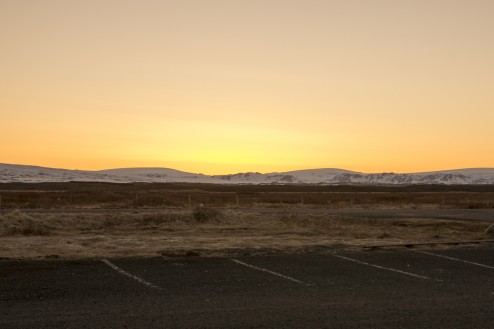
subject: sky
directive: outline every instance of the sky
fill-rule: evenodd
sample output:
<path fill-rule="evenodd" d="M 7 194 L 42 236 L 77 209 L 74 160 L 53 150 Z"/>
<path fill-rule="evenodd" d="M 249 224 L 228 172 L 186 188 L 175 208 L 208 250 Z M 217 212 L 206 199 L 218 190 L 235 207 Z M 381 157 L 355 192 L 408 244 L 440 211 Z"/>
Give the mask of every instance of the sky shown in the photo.
<path fill-rule="evenodd" d="M 267 172 L 317 168 L 338 168 L 366 172 L 409 172 L 494 166 L 494 0 L 175 0 L 0 0 L 0 162 L 88 170 L 129 167 L 165 167 L 209 174 L 221 174 L 251 171 Z"/>

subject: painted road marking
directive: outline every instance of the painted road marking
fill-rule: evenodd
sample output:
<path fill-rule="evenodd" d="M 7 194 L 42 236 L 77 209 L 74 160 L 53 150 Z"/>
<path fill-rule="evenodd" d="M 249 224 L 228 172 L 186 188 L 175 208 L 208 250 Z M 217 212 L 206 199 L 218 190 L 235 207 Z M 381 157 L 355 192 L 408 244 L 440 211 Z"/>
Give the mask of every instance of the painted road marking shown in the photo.
<path fill-rule="evenodd" d="M 240 261 L 236 259 L 232 259 L 230 260 L 236 263 L 253 269 L 264 272 L 269 273 L 276 276 L 283 278 L 287 280 L 301 284 L 308 285 L 308 284 L 304 282 L 288 276 L 272 271 L 268 270 L 269 269 L 262 268 L 248 264 L 244 262 Z"/>
<path fill-rule="evenodd" d="M 338 258 L 350 261 L 360 264 L 370 266 L 376 268 L 385 270 L 395 272 L 406 275 L 422 279 L 438 281 L 442 281 L 443 280 L 432 279 L 428 277 L 420 275 L 391 268 L 389 268 L 373 264 L 368 263 L 355 259 L 343 256 L 336 254 L 332 255 Z"/>
<path fill-rule="evenodd" d="M 421 251 L 414 251 L 414 252 L 438 257 L 447 259 L 455 261 L 463 262 L 464 263 L 478 266 L 491 269 L 494 269 L 494 267 L 492 266 L 487 265 L 479 263 L 469 261 L 451 257 L 433 253 Z"/>
<path fill-rule="evenodd" d="M 162 288 L 147 281 L 141 278 L 127 272 L 117 266 L 108 260 L 106 259 L 102 259 L 101 261 L 119 273 L 123 275 L 133 279 L 138 282 L 144 285 L 154 289 L 163 290 Z"/>

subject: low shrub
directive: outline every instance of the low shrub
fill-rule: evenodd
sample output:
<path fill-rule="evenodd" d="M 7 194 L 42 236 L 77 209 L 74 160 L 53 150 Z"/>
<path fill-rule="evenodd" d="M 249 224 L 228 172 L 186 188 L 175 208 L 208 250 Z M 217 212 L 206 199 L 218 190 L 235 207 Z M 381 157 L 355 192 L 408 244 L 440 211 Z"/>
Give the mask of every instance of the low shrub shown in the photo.
<path fill-rule="evenodd" d="M 212 221 L 216 221 L 220 219 L 221 215 L 221 212 L 216 209 L 212 208 L 208 208 L 203 206 L 198 206 L 193 209 L 192 213 L 193 219 L 200 223 L 204 223 Z"/>
<path fill-rule="evenodd" d="M 185 223 L 191 221 L 190 212 L 189 214 L 182 212 L 155 212 L 153 213 L 147 213 L 142 215 L 142 223 L 147 225 L 152 224 L 158 225 L 165 223 L 181 223 L 181 222 Z"/>

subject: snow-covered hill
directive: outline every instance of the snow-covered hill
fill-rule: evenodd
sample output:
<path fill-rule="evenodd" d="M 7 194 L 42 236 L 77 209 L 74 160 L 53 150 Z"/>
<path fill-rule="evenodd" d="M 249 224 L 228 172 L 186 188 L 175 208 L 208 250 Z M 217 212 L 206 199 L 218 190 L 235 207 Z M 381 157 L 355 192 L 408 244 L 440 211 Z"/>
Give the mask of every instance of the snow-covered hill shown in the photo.
<path fill-rule="evenodd" d="M 332 184 L 393 185 L 426 184 L 494 184 L 494 168 L 481 168 L 463 169 L 416 173 L 397 174 L 393 173 L 364 173 L 338 169 L 316 169 L 264 174 L 251 172 L 226 175 L 208 175 L 191 173 L 165 168 L 126 168 L 95 171 L 71 170 L 22 165 L 0 164 L 0 183 L 15 182 L 48 182 L 89 181 L 122 183 L 137 182 L 179 182 L 202 183 L 237 184 Z"/>
<path fill-rule="evenodd" d="M 34 166 L 0 164 L 0 182 L 56 182 L 79 181 L 90 181 L 113 182 L 127 182 L 129 181 L 116 176 L 111 176 L 92 171 L 72 170 L 50 168 Z"/>
<path fill-rule="evenodd" d="M 210 180 L 210 177 L 202 174 L 195 174 L 172 169 L 166 168 L 123 168 L 119 169 L 112 169 L 97 171 L 94 173 L 107 175 L 109 177 L 118 177 L 121 179 L 134 182 L 187 182 L 191 181 L 200 182 Z"/>

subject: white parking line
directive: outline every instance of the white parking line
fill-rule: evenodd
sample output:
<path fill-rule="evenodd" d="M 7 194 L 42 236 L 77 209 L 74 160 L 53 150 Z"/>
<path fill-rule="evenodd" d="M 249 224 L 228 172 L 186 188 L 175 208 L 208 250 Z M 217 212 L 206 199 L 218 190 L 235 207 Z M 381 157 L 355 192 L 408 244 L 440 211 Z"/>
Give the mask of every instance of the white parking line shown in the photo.
<path fill-rule="evenodd" d="M 415 251 L 413 252 L 425 254 L 427 255 L 434 256 L 451 260 L 456 261 L 462 262 L 464 263 L 478 266 L 491 269 L 494 269 L 494 267 L 492 266 L 487 265 L 479 263 L 469 261 L 451 257 L 433 253 L 421 251 Z"/>
<path fill-rule="evenodd" d="M 102 259 L 101 261 L 119 273 L 123 275 L 133 279 L 142 284 L 154 289 L 163 290 L 162 288 L 147 281 L 143 279 L 129 273 L 120 268 L 106 259 Z"/>
<path fill-rule="evenodd" d="M 276 276 L 283 278 L 290 281 L 296 282 L 296 283 L 308 285 L 308 284 L 304 282 L 288 276 L 272 271 L 271 271 L 267 269 L 254 266 L 238 260 L 236 259 L 232 259 L 230 260 L 238 264 L 254 269 L 264 272 L 269 273 Z"/>
<path fill-rule="evenodd" d="M 351 258 L 343 256 L 337 254 L 333 254 L 333 256 L 338 257 L 338 258 L 350 261 L 360 264 L 370 266 L 376 268 L 390 271 L 395 272 L 406 275 L 422 279 L 438 281 L 442 281 L 441 280 L 433 279 L 430 278 L 425 276 L 415 274 L 403 271 L 391 268 L 389 268 L 373 264 L 368 263 Z"/>

